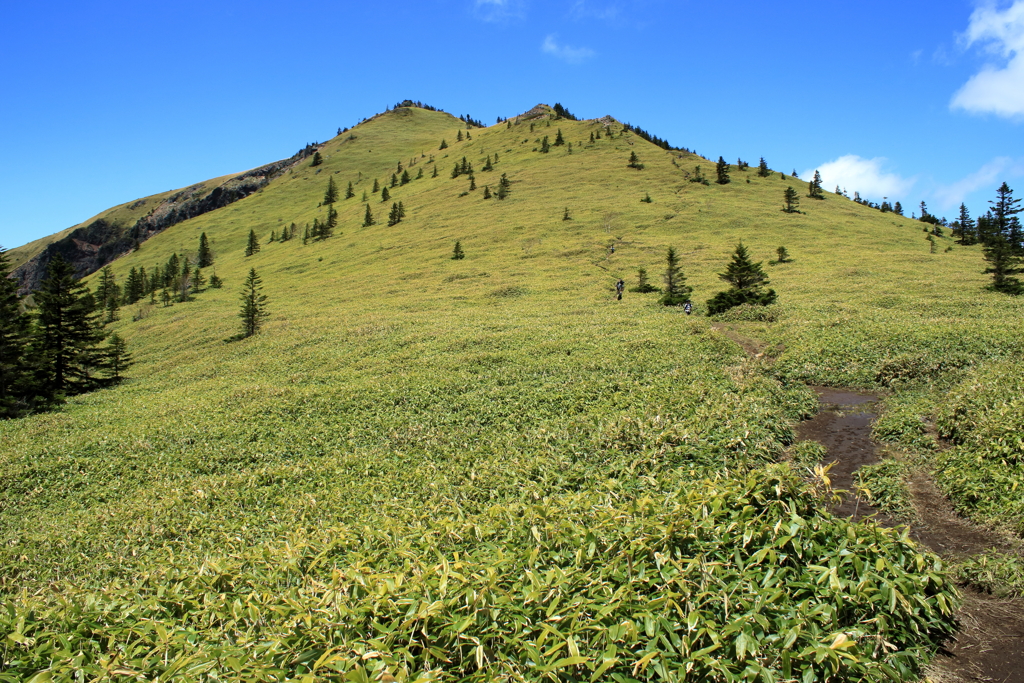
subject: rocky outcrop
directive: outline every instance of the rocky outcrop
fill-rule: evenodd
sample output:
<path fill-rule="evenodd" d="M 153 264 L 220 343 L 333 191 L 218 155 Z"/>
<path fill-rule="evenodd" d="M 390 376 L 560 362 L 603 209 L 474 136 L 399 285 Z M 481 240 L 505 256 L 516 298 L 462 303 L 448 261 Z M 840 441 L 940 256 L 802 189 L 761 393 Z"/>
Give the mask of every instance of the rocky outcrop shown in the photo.
<path fill-rule="evenodd" d="M 27 294 L 36 289 L 45 277 L 50 263 L 58 254 L 72 264 L 78 277 L 89 275 L 137 246 L 150 237 L 176 224 L 226 206 L 250 195 L 267 185 L 271 179 L 316 151 L 318 146 L 308 145 L 293 156 L 240 174 L 209 190 L 205 184 L 198 184 L 177 192 L 164 200 L 130 226 L 117 225 L 102 218 L 75 230 L 65 237 L 50 244 L 40 253 L 15 270 L 11 276 L 20 281 L 19 293 Z M 143 206 L 146 200 L 140 198 L 133 206 Z"/>

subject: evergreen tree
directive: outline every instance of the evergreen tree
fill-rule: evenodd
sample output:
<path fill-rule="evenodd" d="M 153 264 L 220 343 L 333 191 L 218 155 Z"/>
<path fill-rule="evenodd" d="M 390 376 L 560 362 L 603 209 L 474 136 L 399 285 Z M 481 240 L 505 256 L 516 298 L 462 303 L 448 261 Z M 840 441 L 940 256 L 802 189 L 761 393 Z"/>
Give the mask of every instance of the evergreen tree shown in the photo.
<path fill-rule="evenodd" d="M 315 217 L 311 228 L 309 232 L 310 238 L 314 240 L 319 240 L 321 235 L 322 226 L 318 218 Z"/>
<path fill-rule="evenodd" d="M 443 150 L 449 147 L 447 143 L 443 138 L 439 147 L 439 150 Z"/>
<path fill-rule="evenodd" d="M 32 399 L 35 395 L 32 368 L 29 358 L 29 347 L 31 340 L 31 319 L 21 309 L 16 282 L 8 277 L 10 273 L 10 263 L 4 248 L 0 246 L 0 418 L 20 417 L 32 408 Z"/>
<path fill-rule="evenodd" d="M 475 181 L 475 177 L 471 175 L 470 178 L 470 182 L 469 191 L 475 191 L 476 187 Z"/>
<path fill-rule="evenodd" d="M 111 382 L 119 382 L 122 378 L 122 373 L 132 364 L 132 358 L 127 349 L 127 342 L 115 332 L 109 338 L 107 347 L 102 351 L 105 358 L 105 367 L 109 373 Z"/>
<path fill-rule="evenodd" d="M 643 267 L 639 267 L 637 274 L 637 285 L 631 289 L 632 292 L 641 293 L 649 293 L 661 291 L 660 289 L 649 282 L 647 270 Z"/>
<path fill-rule="evenodd" d="M 790 185 L 784 192 L 784 200 L 785 204 L 783 208 L 783 211 L 790 213 L 798 212 L 799 200 L 797 193 Z"/>
<path fill-rule="evenodd" d="M 197 255 L 197 265 L 202 268 L 205 268 L 213 265 L 213 255 L 205 232 L 203 232 L 200 237 L 199 247 Z"/>
<path fill-rule="evenodd" d="M 695 170 L 691 177 L 689 178 L 690 182 L 697 183 L 707 186 L 709 182 L 705 176 L 703 176 L 700 165 L 696 165 Z"/>
<path fill-rule="evenodd" d="M 723 157 L 721 155 L 716 165 L 716 175 L 717 177 L 716 182 L 719 184 L 726 184 L 730 182 L 729 171 L 728 173 L 729 168 Z"/>
<path fill-rule="evenodd" d="M 355 196 L 355 194 L 352 181 L 349 181 L 347 187 L 345 195 L 346 200 Z"/>
<path fill-rule="evenodd" d="M 259 252 L 261 248 L 260 244 L 254 230 L 251 229 L 249 235 L 246 249 L 245 250 L 245 256 L 248 257 L 253 255 Z"/>
<path fill-rule="evenodd" d="M 306 245 L 311 237 L 309 225 L 306 223 L 302 240 L 303 245 Z"/>
<path fill-rule="evenodd" d="M 510 193 L 511 183 L 507 177 L 507 174 L 503 173 L 499 182 L 499 186 L 496 195 L 499 200 L 504 200 Z"/>
<path fill-rule="evenodd" d="M 171 306 L 172 299 L 168 289 L 164 288 L 162 292 L 161 299 L 165 308 Z"/>
<path fill-rule="evenodd" d="M 549 145 L 549 141 L 548 136 L 544 136 L 541 143 L 540 150 L 538 150 L 542 153 L 548 153 L 550 148 Z"/>
<path fill-rule="evenodd" d="M 808 190 L 808 197 L 821 200 L 825 199 L 821 185 L 822 180 L 819 171 L 815 170 L 813 179 L 809 181 Z"/>
<path fill-rule="evenodd" d="M 1013 198 L 1013 191 L 1004 181 L 997 191 L 997 200 L 988 202 L 992 205 L 992 214 L 995 220 L 994 226 L 995 232 L 1005 238 L 1011 250 L 1017 253 L 1024 253 L 1024 247 L 1022 230 L 1020 222 L 1017 216 L 1021 211 L 1020 205 L 1022 200 Z"/>
<path fill-rule="evenodd" d="M 483 199 L 490 199 L 491 197 L 491 193 L 489 189 L 489 186 L 485 186 L 483 194 Z"/>
<path fill-rule="evenodd" d="M 403 201 L 399 201 L 398 204 L 399 215 L 398 216 L 400 220 L 405 218 L 406 217 L 406 213 L 404 207 Z"/>
<path fill-rule="evenodd" d="M 490 155 L 488 155 L 485 164 L 481 170 L 485 172 L 493 170 L 492 160 Z"/>
<path fill-rule="evenodd" d="M 776 301 L 776 293 L 770 289 L 766 290 L 762 289 L 770 283 L 760 263 L 753 263 L 745 246 L 740 241 L 725 272 L 719 274 L 720 279 L 732 285 L 728 291 L 720 292 L 707 302 L 709 315 L 721 313 L 735 306 L 745 304 L 768 305 Z"/>
<path fill-rule="evenodd" d="M 206 283 L 204 276 L 203 276 L 200 268 L 197 265 L 192 272 L 192 290 L 197 293 L 201 292 L 203 287 Z"/>
<path fill-rule="evenodd" d="M 278 241 L 276 230 L 272 230 L 272 231 L 268 240 L 268 244 L 271 243 Z"/>
<path fill-rule="evenodd" d="M 590 143 L 596 142 L 595 141 L 594 133 L 592 131 L 590 134 L 590 140 L 589 138 Z"/>
<path fill-rule="evenodd" d="M 367 227 L 371 226 L 375 224 L 375 222 L 372 211 L 369 204 L 367 202 L 364 216 L 363 227 Z"/>
<path fill-rule="evenodd" d="M 388 188 L 384 187 L 381 191 L 381 203 L 389 201 L 390 197 L 390 193 Z"/>
<path fill-rule="evenodd" d="M 961 245 L 971 245 L 976 243 L 977 239 L 977 233 L 975 221 L 971 218 L 967 207 L 962 203 L 960 207 L 958 221 L 958 232 Z"/>
<path fill-rule="evenodd" d="M 110 323 L 118 319 L 118 313 L 121 295 L 111 266 L 107 265 L 102 269 L 95 294 L 98 307 L 106 312 L 104 320 L 104 324 Z"/>
<path fill-rule="evenodd" d="M 457 142 L 461 142 L 463 141 L 463 137 L 462 132 L 460 129 L 457 133 Z"/>
<path fill-rule="evenodd" d="M 186 257 L 182 262 L 182 270 L 178 279 L 179 289 L 179 302 L 186 302 L 190 300 L 190 294 L 192 287 L 192 271 L 188 260 Z"/>
<path fill-rule="evenodd" d="M 241 294 L 242 307 L 239 316 L 242 320 L 242 331 L 239 337 L 244 338 L 251 337 L 259 332 L 268 315 L 267 302 L 268 297 L 262 293 L 262 282 L 255 269 L 251 268 L 249 273 L 245 280 Z"/>
<path fill-rule="evenodd" d="M 337 199 L 338 191 L 332 174 L 326 188 L 322 204 L 327 205 L 332 205 Z"/>
<path fill-rule="evenodd" d="M 433 178 L 435 178 L 439 176 L 438 169 L 436 163 L 435 162 L 431 176 Z"/>
<path fill-rule="evenodd" d="M 565 141 L 563 137 L 562 133 L 560 129 L 558 129 L 554 143 L 554 146 L 561 146 L 565 144 Z"/>
<path fill-rule="evenodd" d="M 996 233 L 985 245 L 983 252 L 984 258 L 991 265 L 983 272 L 993 276 L 992 289 L 1009 294 L 1019 295 L 1024 293 L 1024 287 L 1014 275 L 1024 273 L 1024 268 L 1021 267 L 1021 259 L 1015 252 L 1013 246 L 1005 236 Z"/>
<path fill-rule="evenodd" d="M 378 180 L 375 177 L 372 189 L 372 193 L 375 194 L 380 191 L 380 188 Z"/>
<path fill-rule="evenodd" d="M 567 221 L 571 220 L 570 212 L 568 207 L 565 207 L 562 219 L 563 221 Z"/>
<path fill-rule="evenodd" d="M 416 178 L 417 180 L 422 179 L 423 175 L 423 169 L 424 168 L 420 167 L 417 174 Z"/>
<path fill-rule="evenodd" d="M 390 213 L 389 212 L 388 226 L 393 226 L 400 222 L 401 220 L 399 208 L 397 203 L 393 203 Z"/>
<path fill-rule="evenodd" d="M 642 170 L 644 166 L 640 161 L 635 151 L 631 151 L 630 154 L 629 161 L 627 165 L 630 169 L 631 168 L 638 170 Z"/>
<path fill-rule="evenodd" d="M 36 352 L 41 361 L 43 379 L 42 388 L 47 397 L 59 400 L 64 396 L 86 391 L 98 386 L 99 381 L 93 374 L 102 367 L 102 358 L 98 346 L 104 336 L 99 324 L 93 296 L 82 282 L 76 280 L 73 267 L 58 254 L 50 263 L 47 276 L 34 296 L 38 307 Z"/>
<path fill-rule="evenodd" d="M 214 273 L 209 280 L 209 288 L 220 289 L 223 285 L 223 280 L 218 276 Z"/>
<path fill-rule="evenodd" d="M 461 246 L 461 241 L 457 240 L 454 247 L 453 253 L 451 258 L 454 260 L 461 260 L 465 258 L 465 255 L 462 247 Z"/>
<path fill-rule="evenodd" d="M 318 236 L 320 240 L 328 239 L 333 236 L 334 229 L 336 228 L 338 221 L 338 213 L 332 205 L 329 204 L 326 222 L 322 225 Z"/>
<path fill-rule="evenodd" d="M 684 305 L 689 299 L 693 289 L 686 285 L 686 279 L 679 264 L 678 258 L 673 247 L 669 247 L 666 259 L 666 270 L 664 276 L 665 290 L 660 302 L 664 305 L 669 306 Z"/>
<path fill-rule="evenodd" d="M 652 203 L 653 200 L 651 198 L 649 194 L 650 193 L 645 193 L 645 197 L 641 200 L 641 202 L 646 203 Z"/>
<path fill-rule="evenodd" d="M 411 179 L 409 175 L 408 170 L 404 170 L 400 179 L 400 185 L 404 185 L 409 183 Z"/>
<path fill-rule="evenodd" d="M 323 162 L 322 156 L 318 150 L 314 154 L 310 166 L 315 167 L 321 165 Z"/>
<path fill-rule="evenodd" d="M 785 246 L 781 246 L 777 248 L 777 257 L 778 255 L 777 263 L 785 263 L 790 260 L 789 255 L 787 250 Z"/>
<path fill-rule="evenodd" d="M 390 187 L 395 188 L 398 184 L 398 179 L 397 174 L 393 173 L 391 176 L 390 185 Z"/>

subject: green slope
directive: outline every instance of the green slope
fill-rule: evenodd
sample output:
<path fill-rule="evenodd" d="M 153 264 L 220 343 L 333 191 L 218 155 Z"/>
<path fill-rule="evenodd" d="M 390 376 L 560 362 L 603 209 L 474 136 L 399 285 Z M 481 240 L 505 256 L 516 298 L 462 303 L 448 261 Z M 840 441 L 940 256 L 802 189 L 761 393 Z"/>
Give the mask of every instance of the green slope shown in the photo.
<path fill-rule="evenodd" d="M 937 561 L 896 534 L 831 518 L 781 460 L 793 437 L 793 423 L 815 407 L 804 382 L 869 386 L 937 382 L 962 369 L 1021 353 L 1021 301 L 985 291 L 980 251 L 942 240 L 933 254 L 919 223 L 826 193 L 824 202 L 804 198 L 806 182 L 735 171 L 728 186 L 691 184 L 685 176 L 698 164 L 713 177 L 712 161 L 659 148 L 603 122 L 540 119 L 471 130 L 472 140 L 455 142 L 463 123 L 444 113 L 403 107 L 371 119 L 321 146 L 322 166 L 304 162 L 246 199 L 167 229 L 112 265 L 117 276 L 196 251 L 201 232 L 210 237 L 224 289 L 203 291 L 190 303 L 127 307 L 112 328 L 128 340 L 137 362 L 124 385 L 73 399 L 62 411 L 0 424 L 0 588 L 9 596 L 6 626 L 35 643 L 71 639 L 86 655 L 40 653 L 14 638 L 17 672 L 111 669 L 111 648 L 123 648 L 122 667 L 153 677 L 263 679 L 319 675 L 365 681 L 389 671 L 400 680 L 656 679 L 687 665 L 701 681 L 742 675 L 878 677 L 889 669 L 910 676 L 950 625 L 950 595 Z M 795 260 L 767 267 L 780 299 L 766 322 L 733 322 L 766 343 L 774 363 L 750 359 L 699 315 L 739 239 L 765 261 L 783 244 Z M 695 293 L 696 317 L 659 306 L 655 294 L 614 300 L 613 283 L 645 267 L 656 281 L 668 246 L 676 247 Z M 326 242 L 266 243 L 271 231 L 324 219 L 323 195 L 329 176 L 357 197 L 337 202 L 340 225 Z M 250 267 L 262 276 L 272 315 L 261 336 L 224 344 L 238 329 L 238 290 Z M 390 191 L 406 207 L 405 221 L 386 226 L 391 203 L 369 198 L 378 224 L 363 228 L 363 192 L 396 172 L 399 163 L 418 179 Z M 481 198 L 504 172 L 513 183 L 507 200 Z M 788 185 L 800 190 L 802 215 L 779 211 Z M 477 190 L 450 172 L 463 156 L 474 165 Z M 242 255 L 250 229 L 265 243 L 258 255 Z M 535 151 L 560 129 L 571 145 Z M 874 658 L 879 635 L 897 647 Z M 466 249 L 466 260 L 450 259 L 455 239 Z M 634 150 L 646 168 L 626 168 Z M 493 172 L 481 171 L 487 156 L 497 154 Z"/>

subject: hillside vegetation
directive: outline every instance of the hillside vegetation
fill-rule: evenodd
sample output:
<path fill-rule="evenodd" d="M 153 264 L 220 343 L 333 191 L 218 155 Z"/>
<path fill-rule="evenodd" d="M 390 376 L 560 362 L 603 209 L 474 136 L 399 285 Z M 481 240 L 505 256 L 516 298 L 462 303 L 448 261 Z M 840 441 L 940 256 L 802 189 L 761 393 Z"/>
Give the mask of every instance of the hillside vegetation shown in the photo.
<path fill-rule="evenodd" d="M 1007 491 L 992 483 L 1024 480 L 1018 411 L 1001 412 L 1000 393 L 972 397 L 969 387 L 995 373 L 1009 392 L 1024 376 L 1024 301 L 986 290 L 980 248 L 926 241 L 921 223 L 826 192 L 824 201 L 805 198 L 807 182 L 730 167 L 731 183 L 716 184 L 713 161 L 653 145 L 613 120 L 553 120 L 549 108 L 481 129 L 441 112 L 404 106 L 374 117 L 320 146 L 321 165 L 306 158 L 245 199 L 166 229 L 112 264 L 117 278 L 196 252 L 201 234 L 208 235 L 223 288 L 195 292 L 189 302 L 125 306 L 111 328 L 127 340 L 136 362 L 124 384 L 71 399 L 61 410 L 0 423 L 0 681 L 134 678 L 138 680 L 616 680 L 903 680 L 912 677 L 953 626 L 957 594 L 939 560 L 896 531 L 829 515 L 823 481 L 784 462 L 797 421 L 817 410 L 811 383 L 929 392 L 941 427 L 961 444 L 943 456 L 1004 462 L 985 469 L 970 491 L 956 488 L 973 470 L 943 482 L 965 514 L 1019 530 L 1023 486 Z M 717 277 L 740 240 L 763 262 L 780 302 L 767 308 L 734 309 L 720 319 L 763 345 L 754 359 L 712 325 L 702 303 L 725 286 Z M 694 290 L 695 316 L 658 304 L 658 294 L 613 295 L 617 278 L 633 285 L 642 266 L 657 285 L 672 245 Z M 260 334 L 237 342 L 240 286 L 251 267 L 263 280 L 270 316 Z M 339 188 L 333 237 L 302 243 L 305 227 L 327 220 L 327 178 Z M 799 190 L 802 214 L 780 211 L 786 187 Z M 908 438 L 923 414 L 910 410 L 892 438 Z M 511 185 L 506 199 L 486 198 L 505 173 Z M 466 157 L 477 189 L 452 169 Z M 294 223 L 298 233 L 284 243 L 268 239 Z M 406 217 L 389 227 L 388 213 L 400 200 Z M 258 254 L 244 256 L 251 230 L 262 244 Z M 767 264 L 784 245 L 792 261 Z M 689 182 L 697 164 L 711 184 Z M 451 259 L 457 239 L 466 258 Z M 633 151 L 644 168 L 627 167 Z M 363 225 L 368 204 L 376 224 Z"/>

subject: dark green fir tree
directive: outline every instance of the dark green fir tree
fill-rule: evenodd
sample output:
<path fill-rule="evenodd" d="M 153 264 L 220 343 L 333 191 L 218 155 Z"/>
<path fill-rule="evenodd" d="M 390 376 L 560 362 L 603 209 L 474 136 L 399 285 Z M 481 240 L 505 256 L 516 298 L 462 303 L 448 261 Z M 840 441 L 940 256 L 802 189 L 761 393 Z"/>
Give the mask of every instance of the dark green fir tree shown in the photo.
<path fill-rule="evenodd" d="M 729 170 L 729 166 L 721 155 L 716 165 L 716 182 L 719 184 L 728 184 L 730 181 Z"/>
<path fill-rule="evenodd" d="M 666 258 L 666 270 L 663 277 L 665 288 L 661 301 L 662 305 L 671 306 L 683 305 L 689 300 L 693 289 L 686 285 L 686 279 L 679 263 L 679 259 L 673 247 L 669 247 Z"/>
<path fill-rule="evenodd" d="M 461 260 L 465 258 L 465 254 L 461 245 L 461 241 L 457 240 L 454 247 L 452 257 L 450 257 L 454 260 Z"/>
<path fill-rule="evenodd" d="M 204 231 L 200 237 L 199 247 L 197 254 L 197 265 L 202 268 L 206 268 L 214 264 L 213 254 L 206 234 Z"/>
<path fill-rule="evenodd" d="M 31 338 L 31 320 L 23 310 L 17 292 L 17 281 L 9 279 L 10 263 L 3 247 L 0 247 L 0 418 L 12 418 L 27 414 L 34 406 L 34 400 L 37 393 L 33 373 L 36 363 L 30 358 L 29 349 Z"/>
<path fill-rule="evenodd" d="M 753 263 L 746 248 L 740 241 L 733 254 L 732 259 L 724 272 L 719 274 L 719 278 L 731 285 L 727 291 L 720 292 L 707 302 L 709 315 L 719 314 L 733 307 L 744 304 L 767 305 L 774 303 L 777 297 L 773 289 L 763 289 L 769 284 L 769 280 L 760 263 Z"/>
<path fill-rule="evenodd" d="M 257 335 L 268 316 L 267 295 L 262 293 L 262 280 L 252 267 L 242 287 L 241 298 L 242 305 L 239 316 L 242 320 L 242 329 L 240 337 L 245 338 Z"/>

